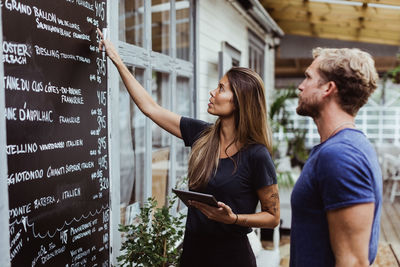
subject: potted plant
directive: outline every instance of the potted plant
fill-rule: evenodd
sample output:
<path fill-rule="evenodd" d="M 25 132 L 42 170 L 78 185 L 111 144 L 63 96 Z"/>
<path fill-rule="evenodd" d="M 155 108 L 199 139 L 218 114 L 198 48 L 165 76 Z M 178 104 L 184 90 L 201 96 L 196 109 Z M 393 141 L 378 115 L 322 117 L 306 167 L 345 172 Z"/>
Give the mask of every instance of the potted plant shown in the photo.
<path fill-rule="evenodd" d="M 168 205 L 160 208 L 156 208 L 157 203 L 154 198 L 149 198 L 140 210 L 138 217 L 138 222 L 130 225 L 120 225 L 119 231 L 123 233 L 125 241 L 122 244 L 121 249 L 122 255 L 117 258 L 118 262 L 121 266 L 163 267 L 177 266 L 180 258 L 181 250 L 179 243 L 182 239 L 184 232 L 183 220 L 186 215 L 179 213 L 175 216 L 170 213 L 177 198 L 172 198 L 168 200 Z"/>

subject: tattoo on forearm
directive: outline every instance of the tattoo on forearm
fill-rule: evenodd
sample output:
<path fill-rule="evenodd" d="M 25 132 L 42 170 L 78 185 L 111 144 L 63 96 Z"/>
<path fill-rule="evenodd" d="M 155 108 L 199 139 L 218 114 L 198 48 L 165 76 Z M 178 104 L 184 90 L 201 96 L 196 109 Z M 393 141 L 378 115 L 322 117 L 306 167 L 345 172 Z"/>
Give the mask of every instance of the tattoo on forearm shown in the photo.
<path fill-rule="evenodd" d="M 261 202 L 261 210 L 269 213 L 275 216 L 277 213 L 277 211 L 279 203 L 279 196 L 278 192 L 272 192 L 267 198 L 262 201 Z"/>

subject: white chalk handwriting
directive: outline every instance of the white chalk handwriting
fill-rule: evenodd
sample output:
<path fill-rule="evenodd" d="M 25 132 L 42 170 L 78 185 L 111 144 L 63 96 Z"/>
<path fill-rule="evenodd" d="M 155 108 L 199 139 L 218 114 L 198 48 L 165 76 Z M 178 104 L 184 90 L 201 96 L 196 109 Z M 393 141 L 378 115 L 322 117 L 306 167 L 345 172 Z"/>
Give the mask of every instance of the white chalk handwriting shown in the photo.
<path fill-rule="evenodd" d="M 53 196 L 44 196 L 46 197 L 42 197 L 35 199 L 33 202 L 35 210 L 41 207 L 45 207 L 52 204 L 56 203 L 56 198 Z"/>
<path fill-rule="evenodd" d="M 62 124 L 80 124 L 80 116 L 72 117 L 74 116 L 69 117 L 59 116 L 59 123 Z"/>
<path fill-rule="evenodd" d="M 35 45 L 35 49 L 36 55 L 40 56 L 53 57 L 59 59 L 60 59 L 60 54 L 59 50 L 51 49 L 46 48 Z"/>
<path fill-rule="evenodd" d="M 9 209 L 9 218 L 10 220 L 16 217 L 17 217 L 31 213 L 32 209 L 31 210 L 32 206 L 31 203 L 27 203 L 27 204 L 22 205 L 18 207 L 12 208 Z"/>
<path fill-rule="evenodd" d="M 31 57 L 31 51 L 30 53 L 31 47 L 29 46 L 30 45 L 11 42 L 3 41 L 2 47 L 3 49 L 3 62 L 10 64 L 13 64 L 24 65 L 28 63 L 27 59 Z"/>
<path fill-rule="evenodd" d="M 61 95 L 61 103 L 76 104 L 82 104 L 80 105 L 84 104 L 84 100 L 82 96 L 71 96 Z"/>
<path fill-rule="evenodd" d="M 37 143 L 24 143 L 26 144 L 12 145 L 14 144 L 7 145 L 6 152 L 7 150 L 7 155 L 13 155 L 20 154 L 33 153 L 37 152 L 38 148 L 38 147 Z"/>
<path fill-rule="evenodd" d="M 50 123 L 54 121 L 53 120 L 52 116 L 53 112 L 52 110 L 45 110 L 31 109 L 26 107 L 26 102 L 24 102 L 24 104 L 23 108 L 18 108 L 18 112 L 17 113 L 17 108 L 13 107 L 7 107 L 6 110 L 6 119 L 9 120 L 13 120 L 37 122 L 46 122 Z"/>
<path fill-rule="evenodd" d="M 5 0 L 4 3 L 5 8 L 11 11 L 16 11 L 20 13 L 20 14 L 31 15 L 32 13 L 32 9 L 29 5 L 23 4 L 15 0 Z"/>
<path fill-rule="evenodd" d="M 94 11 L 94 8 L 92 3 L 91 5 L 88 1 L 80 0 L 76 0 L 76 4 L 79 6 L 81 6 L 88 9 L 92 11 Z"/>
<path fill-rule="evenodd" d="M 34 180 L 43 178 L 43 169 L 37 169 L 35 170 L 26 170 L 9 174 L 7 176 L 7 180 L 8 186 L 16 184 L 22 182 Z"/>
<path fill-rule="evenodd" d="M 102 18 L 101 19 L 103 22 L 105 18 L 105 4 L 107 3 L 103 2 L 99 3 L 96 1 L 95 0 L 96 17 Z"/>
<path fill-rule="evenodd" d="M 62 198 L 63 200 L 76 197 L 81 196 L 81 188 L 79 187 L 71 189 L 70 189 L 62 192 Z"/>

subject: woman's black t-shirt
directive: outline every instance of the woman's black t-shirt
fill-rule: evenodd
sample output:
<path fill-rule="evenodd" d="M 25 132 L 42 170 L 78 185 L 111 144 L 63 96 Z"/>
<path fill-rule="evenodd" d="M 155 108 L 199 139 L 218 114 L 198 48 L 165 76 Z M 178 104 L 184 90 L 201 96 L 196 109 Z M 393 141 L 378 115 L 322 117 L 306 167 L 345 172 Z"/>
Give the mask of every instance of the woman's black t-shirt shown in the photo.
<path fill-rule="evenodd" d="M 237 214 L 254 214 L 259 199 L 256 191 L 263 187 L 277 183 L 274 165 L 270 155 L 266 147 L 260 144 L 254 144 L 243 148 L 231 157 L 237 162 L 237 168 L 234 173 L 234 162 L 229 158 L 220 159 L 217 171 L 214 177 L 210 179 L 208 185 L 201 192 L 214 195 L 216 199 L 230 206 L 233 212 Z M 218 236 L 231 235 L 243 235 L 248 233 L 252 230 L 247 227 L 226 224 L 210 220 L 197 209 L 189 206 L 186 227 L 186 232 L 197 235 L 214 235 Z M 181 134 L 186 146 L 192 146 L 204 130 L 211 126 L 211 125 L 203 121 L 182 117 L 180 123 Z"/>

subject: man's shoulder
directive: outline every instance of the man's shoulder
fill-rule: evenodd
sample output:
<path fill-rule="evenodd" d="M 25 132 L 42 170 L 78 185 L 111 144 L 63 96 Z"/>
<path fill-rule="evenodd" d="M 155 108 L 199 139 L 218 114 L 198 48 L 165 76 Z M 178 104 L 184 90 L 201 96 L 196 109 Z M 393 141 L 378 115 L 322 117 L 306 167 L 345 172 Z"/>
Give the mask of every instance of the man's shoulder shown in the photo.
<path fill-rule="evenodd" d="M 363 148 L 359 148 L 356 143 L 346 142 L 334 142 L 327 144 L 320 149 L 316 158 L 317 169 L 321 176 L 327 176 L 329 171 L 329 176 L 336 175 L 338 171 L 342 173 L 346 170 L 357 168 L 357 169 L 366 167 L 371 164 L 368 158 L 368 154 Z"/>
<path fill-rule="evenodd" d="M 352 154 L 353 153 L 358 153 L 358 149 L 352 144 L 347 142 L 336 142 L 332 143 L 328 143 L 321 147 L 319 151 L 318 152 L 318 157 L 321 158 L 332 157 L 336 157 L 340 155 Z"/>
<path fill-rule="evenodd" d="M 332 140 L 328 140 L 319 150 L 319 157 L 334 157 L 339 155 L 343 157 L 350 155 L 354 157 L 358 155 L 360 156 L 364 156 L 365 152 L 371 148 L 372 148 L 371 144 L 363 133 L 357 130 L 349 129 L 348 131 L 344 131 L 341 135 L 335 136 Z"/>
<path fill-rule="evenodd" d="M 352 179 L 352 177 L 357 177 L 364 176 L 365 173 L 374 173 L 374 176 L 379 176 L 379 164 L 374 150 L 371 144 L 368 140 L 362 140 L 364 135 L 358 135 L 358 139 L 350 138 L 339 138 L 326 143 L 323 147 L 321 147 L 316 158 L 316 169 L 319 179 L 321 179 L 329 177 L 333 179 L 340 177 L 348 179 Z"/>

